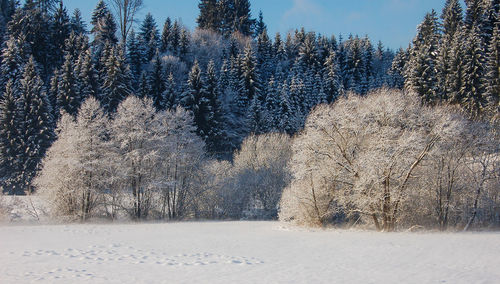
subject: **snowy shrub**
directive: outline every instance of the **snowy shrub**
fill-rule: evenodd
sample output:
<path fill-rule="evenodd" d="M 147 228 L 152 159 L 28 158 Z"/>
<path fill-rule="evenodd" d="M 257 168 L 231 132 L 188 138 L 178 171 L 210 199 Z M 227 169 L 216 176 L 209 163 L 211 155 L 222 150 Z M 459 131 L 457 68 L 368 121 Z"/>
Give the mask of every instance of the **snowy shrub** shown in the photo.
<path fill-rule="evenodd" d="M 237 218 L 272 219 L 276 218 L 279 200 L 283 189 L 288 185 L 291 177 L 287 167 L 291 156 L 291 140 L 289 136 L 285 134 L 270 133 L 257 136 L 253 134 L 244 140 L 240 151 L 236 152 L 234 156 L 233 166 L 226 175 L 226 182 L 222 185 L 221 198 L 223 208 L 228 217 Z"/>
<path fill-rule="evenodd" d="M 82 105 L 76 120 L 68 114 L 63 113 L 58 125 L 58 138 L 49 150 L 43 162 L 43 168 L 35 182 L 40 194 L 47 197 L 52 206 L 53 214 L 72 218 L 77 217 L 84 220 L 95 215 L 97 208 L 102 200 L 102 195 L 106 187 L 105 180 L 105 163 L 109 149 L 106 142 L 108 121 L 96 99 L 90 97 Z"/>
<path fill-rule="evenodd" d="M 378 230 L 392 231 L 398 226 L 405 226 L 412 222 L 420 222 L 414 218 L 429 208 L 429 201 L 416 198 L 424 190 L 430 190 L 418 183 L 423 179 L 417 174 L 431 163 L 431 157 L 437 155 L 452 144 L 454 139 L 463 134 L 468 125 L 463 118 L 443 107 L 430 108 L 422 105 L 416 96 L 389 90 L 381 90 L 364 97 L 353 95 L 338 100 L 335 104 L 318 106 L 309 116 L 304 131 L 293 141 L 293 156 L 291 164 L 294 179 L 282 196 L 280 218 L 303 224 L 318 225 L 332 222 L 345 215 L 353 222 L 361 221 L 373 223 Z M 433 176 L 437 171 L 426 171 L 425 176 L 430 179 L 441 178 Z"/>

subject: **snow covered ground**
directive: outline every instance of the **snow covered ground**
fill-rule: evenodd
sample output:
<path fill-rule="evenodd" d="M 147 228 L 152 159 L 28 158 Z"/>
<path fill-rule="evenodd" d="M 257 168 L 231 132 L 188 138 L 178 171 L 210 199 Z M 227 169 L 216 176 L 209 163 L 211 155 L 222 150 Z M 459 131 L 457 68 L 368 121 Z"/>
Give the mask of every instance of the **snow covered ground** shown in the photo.
<path fill-rule="evenodd" d="M 39 225 L 0 225 L 0 283 L 228 283 L 500 283 L 500 233 L 385 233 L 339 230 L 311 230 L 289 227 L 276 222 L 188 222 L 167 224 Z"/>

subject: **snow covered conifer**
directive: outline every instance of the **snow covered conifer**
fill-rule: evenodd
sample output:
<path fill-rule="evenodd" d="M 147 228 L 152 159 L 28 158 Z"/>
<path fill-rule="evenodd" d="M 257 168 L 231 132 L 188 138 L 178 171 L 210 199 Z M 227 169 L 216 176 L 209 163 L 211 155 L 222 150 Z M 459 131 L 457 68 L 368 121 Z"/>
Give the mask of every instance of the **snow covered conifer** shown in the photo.
<path fill-rule="evenodd" d="M 109 113 L 113 113 L 116 109 L 121 101 L 132 94 L 132 79 L 129 68 L 125 61 L 123 49 L 119 47 L 114 47 L 106 63 L 105 74 L 103 79 L 102 94 L 102 100 L 104 109 Z"/>
<path fill-rule="evenodd" d="M 62 109 L 66 112 L 71 115 L 76 116 L 79 106 L 80 108 L 81 100 L 80 87 L 77 83 L 77 78 L 75 72 L 75 66 L 73 62 L 73 58 L 68 53 L 65 57 L 65 61 L 60 72 L 57 100 L 57 105 L 59 109 Z"/>
<path fill-rule="evenodd" d="M 107 140 L 109 123 L 98 101 L 94 97 L 90 97 L 83 102 L 79 110 L 77 119 L 63 112 L 62 116 L 58 124 L 58 138 L 48 151 L 43 163 L 43 168 L 35 183 L 39 189 L 42 196 L 46 196 L 51 204 L 54 215 L 64 217 L 77 218 L 83 221 L 98 214 L 97 210 L 105 202 L 102 198 L 105 190 L 109 189 L 106 176 L 110 160 L 110 149 Z M 59 178 L 54 178 L 55 174 Z"/>
<path fill-rule="evenodd" d="M 337 59 L 334 51 L 330 49 L 329 55 L 326 60 L 324 64 L 324 68 L 323 75 L 324 73 L 323 84 L 323 88 L 326 95 L 326 99 L 329 104 L 336 100 L 339 95 L 341 95 L 342 89 L 341 91 L 340 78 L 340 71 L 338 67 Z"/>
<path fill-rule="evenodd" d="M 39 75 L 33 57 L 31 57 L 25 66 L 23 76 L 20 83 L 19 90 L 20 95 L 18 103 L 20 119 L 20 124 L 18 127 L 21 143 L 20 160 L 22 168 L 18 174 L 18 182 L 23 188 L 23 190 L 32 191 L 31 182 L 39 169 L 40 160 L 44 157 L 46 151 L 52 142 L 54 136 L 53 129 L 53 118 L 51 114 L 51 107 L 42 80 Z"/>
<path fill-rule="evenodd" d="M 4 191 L 12 194 L 18 191 L 15 183 L 12 183 L 12 179 L 20 167 L 19 162 L 21 139 L 18 127 L 20 123 L 18 109 L 16 103 L 18 94 L 14 94 L 15 90 L 12 80 L 9 80 L 6 85 L 6 89 L 2 98 L 0 98 L 0 178 L 0 185 Z"/>
<path fill-rule="evenodd" d="M 480 34 L 479 28 L 476 27 L 472 30 L 468 31 L 466 41 L 467 45 L 464 45 L 464 59 L 463 57 L 464 78 L 459 93 L 460 93 L 459 97 L 462 97 L 462 104 L 471 117 L 477 118 L 486 106 L 486 98 L 484 97 L 484 51 L 482 48 L 483 43 Z"/>
<path fill-rule="evenodd" d="M 158 49 L 154 58 L 152 69 L 149 75 L 149 84 L 150 92 L 149 96 L 152 98 L 154 106 L 158 110 L 163 110 L 166 104 L 164 94 L 166 87 L 165 82 L 166 80 L 163 67 L 162 60 L 159 54 Z"/>
<path fill-rule="evenodd" d="M 168 109 L 173 109 L 177 104 L 177 100 L 178 100 L 176 92 L 176 87 L 174 78 L 172 73 L 170 73 L 167 79 L 166 88 L 165 92 L 163 96 L 165 99 L 165 108 Z"/>

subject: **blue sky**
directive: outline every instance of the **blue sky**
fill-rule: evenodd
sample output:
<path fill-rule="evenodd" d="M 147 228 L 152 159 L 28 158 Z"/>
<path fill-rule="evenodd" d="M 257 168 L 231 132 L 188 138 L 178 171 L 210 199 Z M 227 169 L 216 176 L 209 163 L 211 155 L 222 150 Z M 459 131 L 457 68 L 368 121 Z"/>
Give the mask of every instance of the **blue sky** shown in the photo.
<path fill-rule="evenodd" d="M 258 11 L 262 10 L 270 35 L 280 32 L 284 34 L 289 31 L 303 26 L 308 30 L 315 31 L 325 35 L 333 34 L 337 36 L 341 33 L 345 36 L 351 33 L 362 36 L 367 35 L 375 42 L 381 40 L 385 46 L 395 49 L 407 46 L 416 33 L 416 28 L 423 18 L 425 13 L 434 9 L 440 13 L 444 5 L 445 0 L 251 0 L 253 17 L 257 17 Z M 196 28 L 196 18 L 198 14 L 198 0 L 144 0 L 145 4 L 139 15 L 139 20 L 142 20 L 147 12 L 151 12 L 161 29 L 164 21 L 167 17 L 180 19 L 190 29 Z M 99 0 L 63 0 L 70 14 L 76 8 L 80 9 L 88 24 L 92 12 Z"/>

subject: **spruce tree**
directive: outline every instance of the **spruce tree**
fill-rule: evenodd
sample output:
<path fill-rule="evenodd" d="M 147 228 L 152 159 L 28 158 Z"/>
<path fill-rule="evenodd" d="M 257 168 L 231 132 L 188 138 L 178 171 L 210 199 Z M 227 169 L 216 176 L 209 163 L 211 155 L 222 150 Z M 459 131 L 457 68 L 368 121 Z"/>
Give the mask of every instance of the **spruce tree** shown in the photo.
<path fill-rule="evenodd" d="M 132 89 L 131 74 L 123 53 L 123 49 L 119 47 L 114 47 L 111 52 L 111 56 L 108 57 L 105 68 L 105 75 L 103 79 L 102 92 L 102 98 L 101 98 L 103 107 L 109 114 L 114 113 L 121 101 L 133 93 Z"/>
<path fill-rule="evenodd" d="M 473 118 L 478 118 L 483 110 L 485 109 L 487 103 L 484 94 L 484 51 L 482 48 L 483 44 L 479 27 L 475 27 L 472 31 L 471 29 L 466 36 L 466 43 L 464 46 L 463 68 L 464 76 L 460 90 L 460 96 L 462 98 L 462 104 L 469 115 Z"/>
<path fill-rule="evenodd" d="M 444 100 L 448 100 L 450 97 L 454 97 L 457 90 L 453 86 L 457 80 L 456 74 L 451 70 L 457 66 L 451 66 L 453 60 L 452 59 L 454 55 L 452 52 L 453 46 L 453 42 L 457 33 L 460 33 L 463 28 L 462 13 L 462 9 L 458 0 L 447 0 L 442 14 L 443 24 L 443 36 L 439 48 L 439 53 L 436 64 L 438 80 L 438 97 Z"/>
<path fill-rule="evenodd" d="M 149 12 L 145 17 L 145 18 L 141 24 L 139 34 L 141 41 L 141 45 L 143 46 L 145 58 L 145 62 L 151 61 L 155 54 L 160 38 L 156 22 L 153 17 Z"/>
<path fill-rule="evenodd" d="M 324 64 L 323 75 L 323 90 L 325 93 L 327 102 L 330 103 L 334 102 L 342 93 L 340 73 L 335 52 L 332 50 L 330 50 L 330 54 L 326 60 Z"/>
<path fill-rule="evenodd" d="M 182 29 L 179 40 L 178 53 L 178 55 L 180 59 L 185 61 L 186 59 L 186 55 L 188 54 L 190 41 L 188 32 L 186 29 Z"/>
<path fill-rule="evenodd" d="M 81 53 L 77 61 L 76 66 L 75 72 L 77 77 L 81 100 L 82 101 L 90 97 L 99 98 L 99 92 L 98 75 L 93 62 L 92 57 L 91 50 L 88 48 L 86 52 Z"/>
<path fill-rule="evenodd" d="M 76 8 L 78 9 L 75 9 L 71 18 L 70 23 L 71 31 L 77 34 L 87 34 L 87 28 L 86 24 L 83 19 L 81 13 L 80 9 Z"/>
<path fill-rule="evenodd" d="M 500 118 L 500 51 L 500 28 L 498 24 L 494 29 L 492 39 L 490 43 L 489 52 L 487 58 L 486 65 L 485 96 L 488 101 L 488 109 L 492 116 L 497 116 L 497 119 Z"/>
<path fill-rule="evenodd" d="M 53 59 L 55 66 L 60 66 L 63 61 L 63 52 L 65 45 L 65 41 L 70 35 L 71 31 L 71 27 L 70 20 L 65 7 L 63 6 L 63 2 L 59 1 L 58 7 L 53 15 L 51 36 L 51 42 L 53 46 L 52 53 Z"/>
<path fill-rule="evenodd" d="M 91 32 L 94 36 L 93 45 L 97 47 L 102 48 L 108 43 L 112 44 L 116 44 L 118 41 L 117 36 L 116 38 L 117 27 L 116 23 L 112 14 L 103 0 L 100 0 L 93 12 L 91 20 L 92 27 Z"/>
<path fill-rule="evenodd" d="M 413 41 L 413 46 L 410 53 L 410 57 L 407 71 L 405 75 L 406 81 L 406 88 L 415 92 L 420 96 L 423 102 L 430 103 L 434 102 L 439 98 L 438 94 L 437 67 L 437 51 L 440 37 L 439 34 L 439 26 L 434 9 L 431 13 L 426 14 L 423 22 L 419 25 L 417 35 Z"/>
<path fill-rule="evenodd" d="M 163 53 L 168 51 L 170 47 L 172 34 L 172 25 L 170 17 L 167 17 L 167 18 L 164 24 L 162 32 L 161 37 L 160 51 Z"/>
<path fill-rule="evenodd" d="M 17 104 L 19 94 L 15 94 L 16 90 L 12 80 L 9 80 L 6 84 L 6 89 L 2 98 L 0 98 L 0 186 L 8 193 L 13 195 L 16 190 L 16 184 L 12 183 L 16 172 L 18 172 L 20 167 L 19 165 L 21 138 L 18 129 L 21 122 L 19 116 Z"/>
<path fill-rule="evenodd" d="M 37 63 L 40 64 L 40 71 L 43 78 L 48 77 L 52 73 L 52 68 L 55 64 L 53 59 L 50 55 L 54 49 L 53 43 L 51 41 L 51 22 L 49 16 L 33 6 L 31 6 L 24 9 L 17 9 L 11 20 L 8 24 L 7 33 L 18 40 L 20 44 L 24 45 L 23 51 L 25 47 L 29 49 L 29 55 L 32 55 Z M 26 62 L 29 56 L 25 56 Z"/>
<path fill-rule="evenodd" d="M 59 84 L 58 88 L 57 103 L 58 108 L 63 110 L 67 113 L 71 115 L 76 116 L 78 110 L 80 106 L 82 99 L 81 101 L 80 87 L 78 83 L 77 77 L 75 73 L 75 67 L 73 59 L 68 53 L 65 57 L 65 61 L 60 72 Z"/>
<path fill-rule="evenodd" d="M 202 97 L 203 85 L 201 70 L 197 61 L 195 61 L 188 76 L 187 87 L 186 91 L 183 94 L 181 102 L 182 106 L 186 109 L 192 112 L 195 117 L 199 112 L 198 105 Z"/>
<path fill-rule="evenodd" d="M 171 109 L 175 108 L 176 104 L 177 104 L 176 89 L 175 81 L 172 73 L 170 73 L 167 79 L 166 88 L 165 92 L 163 96 L 165 99 L 165 108 L 167 109 Z"/>
<path fill-rule="evenodd" d="M 166 104 L 164 94 L 166 87 L 165 82 L 166 80 L 162 63 L 160 56 L 158 51 L 157 51 L 154 59 L 152 69 L 149 75 L 149 85 L 150 91 L 149 95 L 153 102 L 153 104 L 157 110 L 161 110 L 165 109 Z"/>
<path fill-rule="evenodd" d="M 259 16 L 257 21 L 255 27 L 254 37 L 258 37 L 261 34 L 266 30 L 267 30 L 267 27 L 263 19 L 263 15 L 262 11 L 259 11 Z"/>
<path fill-rule="evenodd" d="M 220 22 L 218 10 L 218 5 L 217 0 L 201 0 L 198 6 L 200 13 L 196 21 L 199 29 L 205 29 L 214 31 L 218 31 L 220 26 Z"/>
<path fill-rule="evenodd" d="M 2 53 L 1 76 L 0 81 L 2 88 L 6 85 L 10 79 L 15 86 L 22 75 L 22 67 L 28 59 L 28 54 L 29 50 L 24 42 L 24 38 L 17 39 L 13 37 L 9 37 L 5 43 Z"/>
<path fill-rule="evenodd" d="M 221 104 L 219 100 L 219 92 L 217 76 L 215 69 L 215 64 L 212 59 L 208 64 L 204 80 L 204 84 L 202 92 L 205 99 L 203 100 L 207 105 L 205 108 L 207 112 L 204 118 L 205 119 L 204 124 L 200 126 L 203 133 L 206 133 L 206 137 L 205 141 L 207 146 L 207 150 L 213 153 L 222 151 L 221 147 L 222 131 L 222 113 Z"/>
<path fill-rule="evenodd" d="M 400 48 L 397 52 L 392 62 L 392 64 L 389 70 L 389 86 L 392 88 L 403 89 L 405 84 L 405 79 L 404 77 L 406 65 L 408 61 L 408 53 L 405 49 Z"/>
<path fill-rule="evenodd" d="M 132 29 L 127 39 L 127 61 L 130 67 L 132 74 L 134 78 L 134 85 L 136 85 L 142 72 L 142 65 L 144 60 L 140 42 L 138 36 L 137 38 L 133 29 Z"/>
<path fill-rule="evenodd" d="M 39 169 L 40 163 L 46 151 L 52 142 L 54 137 L 53 128 L 53 119 L 51 113 L 51 107 L 41 78 L 36 69 L 34 58 L 32 56 L 26 65 L 24 69 L 23 77 L 20 83 L 20 97 L 18 103 L 20 120 L 21 124 L 18 126 L 21 143 L 20 160 L 21 170 L 17 174 L 17 181 L 21 189 L 30 192 L 32 191 L 31 182 Z"/>
<path fill-rule="evenodd" d="M 59 85 L 59 80 L 60 76 L 59 73 L 59 69 L 55 69 L 50 81 L 48 93 L 48 99 L 52 109 L 52 116 L 55 123 L 59 120 L 59 108 L 57 104 L 58 93 Z"/>
<path fill-rule="evenodd" d="M 148 79 L 148 75 L 146 71 L 143 71 L 139 79 L 138 88 L 136 94 L 139 98 L 144 99 L 144 98 L 149 96 L 150 92 L 149 82 Z"/>
<path fill-rule="evenodd" d="M 251 46 L 248 44 L 241 56 L 240 66 L 239 67 L 241 71 L 239 87 L 239 96 L 238 103 L 240 107 L 244 108 L 250 104 L 254 97 L 258 95 L 260 88 L 258 76 L 256 66 L 256 60 L 253 53 Z"/>

